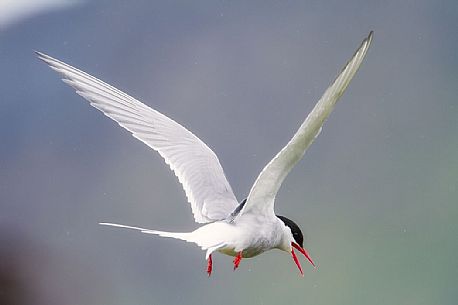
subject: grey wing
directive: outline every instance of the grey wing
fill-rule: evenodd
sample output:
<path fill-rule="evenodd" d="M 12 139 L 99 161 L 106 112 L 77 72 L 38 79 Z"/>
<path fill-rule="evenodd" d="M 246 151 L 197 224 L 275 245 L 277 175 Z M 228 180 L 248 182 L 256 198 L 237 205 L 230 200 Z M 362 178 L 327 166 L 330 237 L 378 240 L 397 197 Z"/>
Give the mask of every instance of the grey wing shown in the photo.
<path fill-rule="evenodd" d="M 67 64 L 42 53 L 36 52 L 39 58 L 49 65 L 52 69 L 63 75 L 63 81 L 73 87 L 79 95 L 89 101 L 91 105 L 99 110 L 132 133 L 132 135 L 159 153 L 174 172 L 184 189 L 196 222 L 203 223 L 224 219 L 233 211 L 238 204 L 217 157 L 209 147 L 188 130 L 168 117 L 149 107 L 121 91 L 86 73 Z"/>
<path fill-rule="evenodd" d="M 337 101 L 342 95 L 360 66 L 367 52 L 372 40 L 373 32 L 370 32 L 368 36 L 362 43 L 351 59 L 345 66 L 331 85 L 326 91 L 289 142 L 265 167 L 261 172 L 251 189 L 245 205 L 239 215 L 250 212 L 268 214 L 272 215 L 274 212 L 274 199 L 283 181 L 287 175 L 296 164 L 303 156 L 305 152 L 320 132 L 323 124 L 333 109 Z"/>

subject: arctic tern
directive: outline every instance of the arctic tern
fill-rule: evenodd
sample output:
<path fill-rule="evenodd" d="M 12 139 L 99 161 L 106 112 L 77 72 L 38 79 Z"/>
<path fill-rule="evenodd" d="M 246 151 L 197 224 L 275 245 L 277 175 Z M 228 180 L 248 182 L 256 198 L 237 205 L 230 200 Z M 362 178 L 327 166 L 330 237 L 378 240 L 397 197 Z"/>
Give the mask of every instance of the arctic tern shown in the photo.
<path fill-rule="evenodd" d="M 210 277 L 213 268 L 212 253 L 216 251 L 233 257 L 234 270 L 238 268 L 242 258 L 250 258 L 275 248 L 290 253 L 302 276 L 303 271 L 294 249 L 303 254 L 313 266 L 316 266 L 303 245 L 303 235 L 298 225 L 286 217 L 276 215 L 274 211 L 275 197 L 285 177 L 302 157 L 307 149 L 320 132 L 323 124 L 359 68 L 370 46 L 373 35 L 372 30 L 317 103 L 288 143 L 263 169 L 254 183 L 247 198 L 239 203 L 234 194 L 215 153 L 202 141 L 187 129 L 171 119 L 112 86 L 82 71 L 43 53 L 37 52 L 38 57 L 63 76 L 63 81 L 75 89 L 77 93 L 92 105 L 126 129 L 135 137 L 159 153 L 174 172 L 183 187 L 196 222 L 206 224 L 191 232 L 179 233 L 160 231 L 112 223 L 99 223 L 102 225 L 137 230 L 143 233 L 178 239 L 194 243 L 206 251 L 207 272 Z"/>

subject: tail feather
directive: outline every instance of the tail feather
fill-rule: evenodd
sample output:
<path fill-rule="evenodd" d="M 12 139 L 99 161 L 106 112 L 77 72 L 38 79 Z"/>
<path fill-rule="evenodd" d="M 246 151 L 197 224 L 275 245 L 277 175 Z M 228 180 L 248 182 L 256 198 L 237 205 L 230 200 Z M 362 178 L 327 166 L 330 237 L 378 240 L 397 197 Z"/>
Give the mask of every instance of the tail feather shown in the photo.
<path fill-rule="evenodd" d="M 142 232 L 141 233 L 158 235 L 162 237 L 174 238 L 177 239 L 189 242 L 194 242 L 191 237 L 191 233 L 179 233 L 154 230 L 148 229 L 132 226 L 125 225 L 112 223 L 107 223 L 103 222 L 98 224 L 102 225 L 114 227 L 130 229 L 138 231 Z"/>
<path fill-rule="evenodd" d="M 149 234 L 159 235 L 159 236 L 177 239 L 197 244 L 202 250 L 206 250 L 206 259 L 208 259 L 210 254 L 215 251 L 228 245 L 227 238 L 223 238 L 227 232 L 228 225 L 225 223 L 211 223 L 199 228 L 195 231 L 184 233 L 160 231 L 119 224 L 102 222 L 100 225 L 129 229 L 139 231 L 142 233 Z"/>

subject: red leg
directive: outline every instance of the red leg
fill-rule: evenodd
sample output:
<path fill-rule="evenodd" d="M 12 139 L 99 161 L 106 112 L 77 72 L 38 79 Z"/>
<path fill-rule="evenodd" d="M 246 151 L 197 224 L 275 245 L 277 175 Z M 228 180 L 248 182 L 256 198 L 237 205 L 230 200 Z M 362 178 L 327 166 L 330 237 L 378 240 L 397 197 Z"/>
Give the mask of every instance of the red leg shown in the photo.
<path fill-rule="evenodd" d="M 236 270 L 239 266 L 240 263 L 242 259 L 242 251 L 238 252 L 238 253 L 233 262 L 234 264 L 234 270 Z"/>
<path fill-rule="evenodd" d="M 211 276 L 212 270 L 212 255 L 210 254 L 208 259 L 207 268 L 207 272 L 208 276 Z"/>

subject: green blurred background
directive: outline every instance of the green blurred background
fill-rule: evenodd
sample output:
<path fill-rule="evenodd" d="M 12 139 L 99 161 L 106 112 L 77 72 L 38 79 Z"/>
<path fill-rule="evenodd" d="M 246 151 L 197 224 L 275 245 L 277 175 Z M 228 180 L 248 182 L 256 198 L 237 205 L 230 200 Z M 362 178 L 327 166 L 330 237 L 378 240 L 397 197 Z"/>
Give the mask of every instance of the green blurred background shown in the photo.
<path fill-rule="evenodd" d="M 317 304 L 458 304 L 458 100 L 458 1 L 62 1 L 50 0 L 22 1 L 0 1 L 0 304 Z M 70 63 L 114 85 L 185 125 L 207 143 L 218 155 L 239 200 L 243 200 L 260 170 L 287 142 L 320 96 L 369 31 L 375 30 L 374 42 L 361 68 L 310 150 L 288 177 L 277 197 L 276 212 L 294 219 L 306 233 L 306 246 L 319 267 L 314 271 L 303 259 L 305 278 L 301 278 L 289 256 L 277 250 L 243 262 L 235 273 L 229 256 L 215 255 L 213 276 L 206 278 L 204 253 L 195 245 L 98 226 L 100 220 L 174 231 L 189 231 L 197 228 L 180 185 L 160 157 L 93 108 L 60 81 L 58 76 L 36 58 L 32 50 L 39 50 Z"/>

